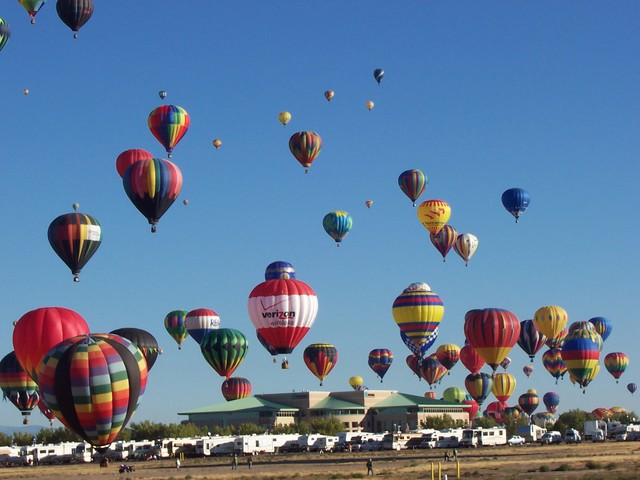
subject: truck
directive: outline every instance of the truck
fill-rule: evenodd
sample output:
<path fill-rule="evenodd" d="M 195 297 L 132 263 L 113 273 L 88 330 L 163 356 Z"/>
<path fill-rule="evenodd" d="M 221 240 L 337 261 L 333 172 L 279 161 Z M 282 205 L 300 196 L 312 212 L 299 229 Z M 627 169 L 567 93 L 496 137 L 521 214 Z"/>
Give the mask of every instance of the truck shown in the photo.
<path fill-rule="evenodd" d="M 564 437 L 564 442 L 568 444 L 575 443 L 575 444 L 580 443 L 581 443 L 582 439 L 579 432 L 576 429 L 570 428 L 566 430 Z"/>
<path fill-rule="evenodd" d="M 468 428 L 463 430 L 460 445 L 462 447 L 495 446 L 507 444 L 507 438 L 506 429 L 498 427 L 486 428 L 478 427 L 476 428 Z"/>
<path fill-rule="evenodd" d="M 547 429 L 534 424 L 528 425 L 519 425 L 517 431 L 518 435 L 523 437 L 527 443 L 538 443 L 544 434 L 547 433 Z"/>
<path fill-rule="evenodd" d="M 601 430 L 605 437 L 607 436 L 608 426 L 606 421 L 602 420 L 586 420 L 583 425 L 583 437 L 585 441 L 592 440 L 593 435 L 597 430 Z"/>

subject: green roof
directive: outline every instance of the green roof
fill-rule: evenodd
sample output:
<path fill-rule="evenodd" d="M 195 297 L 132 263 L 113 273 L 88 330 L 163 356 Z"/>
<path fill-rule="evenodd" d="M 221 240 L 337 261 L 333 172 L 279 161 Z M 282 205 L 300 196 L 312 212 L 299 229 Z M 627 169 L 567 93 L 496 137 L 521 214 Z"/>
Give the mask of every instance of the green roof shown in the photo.
<path fill-rule="evenodd" d="M 372 408 L 399 407 L 427 407 L 431 406 L 442 407 L 459 407 L 463 405 L 455 402 L 448 402 L 443 400 L 429 399 L 421 396 L 402 393 L 397 393 L 373 405 Z"/>
<path fill-rule="evenodd" d="M 330 395 L 310 406 L 308 410 L 351 410 L 355 409 L 364 410 L 367 408 L 363 405 L 336 398 Z"/>
<path fill-rule="evenodd" d="M 178 412 L 178 415 L 191 415 L 196 414 L 219 413 L 258 411 L 298 411 L 298 408 L 288 406 L 276 403 L 257 397 L 252 396 L 246 398 L 229 401 L 182 412 Z"/>

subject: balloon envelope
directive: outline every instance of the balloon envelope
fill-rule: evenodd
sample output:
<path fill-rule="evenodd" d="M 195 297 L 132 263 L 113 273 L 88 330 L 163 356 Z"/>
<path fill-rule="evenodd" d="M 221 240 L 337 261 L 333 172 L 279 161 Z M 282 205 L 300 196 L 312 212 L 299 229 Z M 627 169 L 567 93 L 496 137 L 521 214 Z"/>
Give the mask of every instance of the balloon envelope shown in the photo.
<path fill-rule="evenodd" d="M 545 344 L 547 339 L 543 334 L 538 331 L 533 320 L 529 319 L 520 322 L 520 334 L 517 342 L 520 347 L 529 357 L 532 363 L 536 354 Z"/>
<path fill-rule="evenodd" d="M 187 327 L 185 323 L 186 315 L 189 313 L 185 310 L 175 310 L 170 312 L 165 316 L 164 323 L 165 329 L 178 345 L 178 348 L 181 349 L 181 345 L 188 335 Z"/>
<path fill-rule="evenodd" d="M 468 262 L 475 253 L 478 247 L 479 242 L 476 236 L 472 234 L 468 233 L 464 233 L 458 235 L 453 245 L 455 251 L 465 262 L 466 266 Z"/>
<path fill-rule="evenodd" d="M 285 111 L 286 112 L 281 112 L 278 114 L 278 118 L 281 124 L 286 125 L 290 122 L 291 118 L 291 114 L 290 113 Z"/>
<path fill-rule="evenodd" d="M 380 348 L 371 350 L 368 357 L 368 364 L 371 369 L 380 377 L 381 382 L 392 363 L 394 358 L 393 353 L 389 350 L 384 348 Z"/>
<path fill-rule="evenodd" d="M 529 193 L 525 190 L 520 188 L 512 188 L 503 192 L 501 199 L 505 209 L 514 216 L 517 224 L 519 218 L 529 205 L 530 201 Z"/>
<path fill-rule="evenodd" d="M 156 361 L 158 356 L 161 352 L 156 339 L 152 334 L 142 329 L 131 327 L 115 329 L 111 333 L 125 338 L 135 345 L 141 352 L 147 363 L 147 370 L 150 371 Z"/>
<path fill-rule="evenodd" d="M 91 18 L 94 9 L 93 0 L 57 0 L 56 7 L 57 13 L 59 17 L 73 32 L 77 32 Z M 73 36 L 77 39 L 77 34 Z"/>
<path fill-rule="evenodd" d="M 442 200 L 427 200 L 420 204 L 417 209 L 417 215 L 419 220 L 426 229 L 432 234 L 437 235 L 447 223 L 451 214 L 451 209 L 448 203 Z"/>
<path fill-rule="evenodd" d="M 374 78 L 379 85 L 384 76 L 384 70 L 381 68 L 376 68 L 373 72 L 373 73 Z"/>
<path fill-rule="evenodd" d="M 231 377 L 222 382 L 221 389 L 224 398 L 228 401 L 250 397 L 252 390 L 252 386 L 248 379 L 241 377 Z"/>
<path fill-rule="evenodd" d="M 469 343 L 491 368 L 495 371 L 516 343 L 520 334 L 520 323 L 516 315 L 505 309 L 494 308 L 469 310 L 465 315 L 464 328 L 465 336 Z"/>
<path fill-rule="evenodd" d="M 456 242 L 458 235 L 456 230 L 453 226 L 446 225 L 435 235 L 430 232 L 430 239 L 435 248 L 440 252 L 444 261 L 451 248 L 453 248 Z"/>
<path fill-rule="evenodd" d="M 301 131 L 296 133 L 295 133 L 290 137 L 289 144 L 290 151 L 296 159 L 305 169 L 305 173 L 307 173 L 309 168 L 321 151 L 322 145 L 322 139 L 319 134 L 309 131 Z"/>
<path fill-rule="evenodd" d="M 152 134 L 164 147 L 170 159 L 171 158 L 174 147 L 180 142 L 190 127 L 190 117 L 184 108 L 176 105 L 163 105 L 156 108 L 149 114 L 148 121 L 148 126 Z"/>
<path fill-rule="evenodd" d="M 28 424 L 28 417 L 33 409 L 37 406 L 40 401 L 40 396 L 38 392 L 38 387 L 35 381 L 29 377 L 29 376 L 20 364 L 14 352 L 12 351 L 0 360 L 0 388 L 3 393 L 3 398 L 8 400 L 20 411 L 23 416 L 23 423 Z"/>
<path fill-rule="evenodd" d="M 211 331 L 219 328 L 221 321 L 219 315 L 213 310 L 205 308 L 199 308 L 189 311 L 185 318 L 185 324 L 188 334 L 199 344 L 201 343 L 207 333 Z"/>
<path fill-rule="evenodd" d="M 265 271 L 265 280 L 282 279 L 295 279 L 295 269 L 291 263 L 283 261 L 275 261 L 268 265 Z"/>
<path fill-rule="evenodd" d="M 407 170 L 401 173 L 398 178 L 398 185 L 405 195 L 412 201 L 414 206 L 416 201 L 424 191 L 427 185 L 427 177 L 420 169 L 410 169 L 412 170 Z"/>
<path fill-rule="evenodd" d="M 211 367 L 220 375 L 228 379 L 243 361 L 248 349 L 248 342 L 243 333 L 235 329 L 225 328 L 212 330 L 205 335 L 200 344 L 202 354 Z"/>
<path fill-rule="evenodd" d="M 327 233 L 339 245 L 351 230 L 353 224 L 352 219 L 348 212 L 339 210 L 328 213 L 323 219 L 323 227 Z"/>
<path fill-rule="evenodd" d="M 428 343 L 430 337 L 434 332 L 440 323 L 444 315 L 444 306 L 442 301 L 438 295 L 434 292 L 427 290 L 428 286 L 421 286 L 418 284 L 413 284 L 402 292 L 394 301 L 392 308 L 392 313 L 394 320 L 406 337 L 413 343 L 416 348 L 421 349 L 422 345 Z"/>
<path fill-rule="evenodd" d="M 143 160 L 152 159 L 153 155 L 149 152 L 145 150 L 141 149 L 128 149 L 119 154 L 116 160 L 116 169 L 121 178 L 125 176 L 124 175 L 129 166 L 138 161 Z"/>
<path fill-rule="evenodd" d="M 0 18 L 0 51 L 3 49 L 9 38 L 11 34 L 11 30 L 9 25 L 4 19 Z"/>
<path fill-rule="evenodd" d="M 335 366 L 338 359 L 338 354 L 337 350 L 333 345 L 325 343 L 315 343 L 306 347 L 303 353 L 303 358 L 307 367 L 320 381 L 320 386 L 322 386 L 323 381 Z"/>

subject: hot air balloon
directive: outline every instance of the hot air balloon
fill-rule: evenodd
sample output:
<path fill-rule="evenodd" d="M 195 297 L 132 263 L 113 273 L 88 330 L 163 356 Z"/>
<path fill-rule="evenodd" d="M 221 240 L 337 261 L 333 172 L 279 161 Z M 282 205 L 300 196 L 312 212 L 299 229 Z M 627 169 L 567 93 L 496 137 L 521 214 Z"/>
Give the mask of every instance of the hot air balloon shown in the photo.
<path fill-rule="evenodd" d="M 36 24 L 35 17 L 39 10 L 41 9 L 45 2 L 45 0 L 17 0 L 23 7 L 27 11 L 31 18 L 31 24 Z"/>
<path fill-rule="evenodd" d="M 601 335 L 603 341 L 606 341 L 608 337 L 611 333 L 613 328 L 612 322 L 608 319 L 604 317 L 594 317 L 590 319 L 589 318 L 589 322 L 593 324 L 597 333 Z"/>
<path fill-rule="evenodd" d="M 520 188 L 512 188 L 503 192 L 501 199 L 505 209 L 514 216 L 517 224 L 519 218 L 529 205 L 530 197 L 528 192 Z"/>
<path fill-rule="evenodd" d="M 398 178 L 398 185 L 405 195 L 413 202 L 413 206 L 416 207 L 416 201 L 424 191 L 428 182 L 427 176 L 419 169 L 410 169 L 412 170 L 407 170 L 401 173 Z"/>
<path fill-rule="evenodd" d="M 361 390 L 362 385 L 363 386 L 364 382 L 363 378 L 360 376 L 353 376 L 349 378 L 349 384 L 353 389 L 357 391 Z"/>
<path fill-rule="evenodd" d="M 467 391 L 480 407 L 491 391 L 493 382 L 491 376 L 485 373 L 476 373 L 474 374 L 469 374 L 465 379 L 465 386 Z"/>
<path fill-rule="evenodd" d="M 157 359 L 158 355 L 162 352 L 158 345 L 156 338 L 150 333 L 142 329 L 131 327 L 116 329 L 110 332 L 111 334 L 118 335 L 125 338 L 135 345 L 141 352 L 147 363 L 147 370 L 150 371 Z"/>
<path fill-rule="evenodd" d="M 420 376 L 430 385 L 430 389 L 434 384 L 438 383 L 447 372 L 447 370 L 437 359 L 435 355 L 431 355 L 421 361 L 419 366 L 420 368 Z"/>
<path fill-rule="evenodd" d="M 430 347 L 434 344 L 438 335 L 439 329 L 440 328 L 436 327 L 432 334 L 427 338 L 427 341 L 422 343 L 417 347 L 410 338 L 400 329 L 400 335 L 403 342 L 411 352 L 419 358 L 423 358 L 427 356 L 427 352 Z"/>
<path fill-rule="evenodd" d="M 543 306 L 536 311 L 533 318 L 537 330 L 549 339 L 557 339 L 567 324 L 568 318 L 567 312 L 562 307 L 556 306 Z"/>
<path fill-rule="evenodd" d="M 458 235 L 455 242 L 453 246 L 454 250 L 465 262 L 465 266 L 468 266 L 468 262 L 475 253 L 478 247 L 478 240 L 476 236 L 472 234 L 468 233 L 464 233 Z"/>
<path fill-rule="evenodd" d="M 3 393 L 3 398 L 8 400 L 20 411 L 23 416 L 23 424 L 28 424 L 28 419 L 31 412 L 37 405 L 40 400 L 37 384 L 27 373 L 20 364 L 16 356 L 15 352 L 12 351 L 0 360 L 0 388 Z"/>
<path fill-rule="evenodd" d="M 268 265 L 265 271 L 265 280 L 282 279 L 295 279 L 295 268 L 289 262 L 281 261 L 275 261 Z"/>
<path fill-rule="evenodd" d="M 322 145 L 322 139 L 317 133 L 309 131 L 301 131 L 294 134 L 290 137 L 289 144 L 290 151 L 297 160 L 305 169 L 305 173 L 308 173 L 310 167 L 321 151 Z"/>
<path fill-rule="evenodd" d="M 433 400 L 437 399 L 437 396 L 435 391 L 428 391 L 424 393 L 424 398 L 429 399 L 433 399 Z"/>
<path fill-rule="evenodd" d="M 365 204 L 368 207 L 366 208 L 371 208 L 372 204 L 373 206 L 373 201 L 371 200 L 367 200 L 366 199 Z"/>
<path fill-rule="evenodd" d="M 422 360 L 421 357 L 411 354 L 406 357 L 406 363 L 407 365 L 414 374 L 417 375 L 419 380 L 422 378 L 420 371 L 420 365 Z"/>
<path fill-rule="evenodd" d="M 269 353 L 269 354 L 273 356 L 277 356 L 279 352 L 265 340 L 263 336 L 258 332 L 256 332 L 256 335 L 259 342 Z M 276 363 L 276 359 L 274 358 L 272 363 Z"/>
<path fill-rule="evenodd" d="M 54 421 L 56 417 L 54 413 L 48 408 L 42 399 L 41 397 L 40 399 L 37 406 L 41 413 L 49 420 L 50 424 L 50 426 L 53 426 Z"/>
<path fill-rule="evenodd" d="M 48 227 L 48 240 L 53 250 L 69 268 L 74 276 L 74 282 L 78 282 L 81 270 L 92 257 L 101 244 L 102 233 L 100 224 L 97 219 L 89 215 L 75 212 L 61 215 L 54 219 Z"/>
<path fill-rule="evenodd" d="M 455 244 L 458 236 L 456 229 L 453 226 L 446 225 L 435 235 L 430 233 L 430 239 L 435 248 L 439 251 L 442 256 L 444 262 L 448 253 Z"/>
<path fill-rule="evenodd" d="M 89 327 L 84 319 L 75 311 L 62 307 L 43 307 L 25 313 L 15 324 L 13 335 L 13 345 L 15 353 L 21 365 L 27 373 L 34 381 L 38 382 L 38 369 L 44 356 L 51 348 L 64 340 L 77 335 L 84 335 L 89 333 Z"/>
<path fill-rule="evenodd" d="M 334 96 L 334 91 L 332 90 L 328 90 L 324 92 L 324 95 L 327 101 L 330 103 Z"/>
<path fill-rule="evenodd" d="M 603 419 L 609 418 L 615 414 L 612 410 L 602 407 L 601 407 L 594 409 L 591 413 L 595 415 L 598 419 L 602 420 Z"/>
<path fill-rule="evenodd" d="M 616 383 L 618 383 L 620 377 L 625 371 L 628 366 L 629 360 L 628 356 L 622 352 L 611 352 L 606 355 L 604 360 L 604 364 L 607 371 L 616 379 Z"/>
<path fill-rule="evenodd" d="M 466 399 L 461 403 L 466 406 L 462 408 L 465 408 L 468 412 L 469 416 L 469 420 L 472 421 L 477 415 L 479 411 L 480 407 L 476 401 L 469 395 L 468 394 Z"/>
<path fill-rule="evenodd" d="M 521 409 L 530 416 L 536 410 L 539 404 L 539 398 L 537 394 L 535 389 L 529 389 L 526 393 L 521 395 L 518 399 L 518 403 Z"/>
<path fill-rule="evenodd" d="M 3 49 L 8 40 L 11 35 L 11 30 L 9 25 L 4 19 L 0 18 L 0 51 Z"/>
<path fill-rule="evenodd" d="M 522 369 L 523 373 L 529 378 L 532 373 L 533 373 L 534 369 L 534 367 L 530 365 L 525 365 Z"/>
<path fill-rule="evenodd" d="M 278 119 L 283 126 L 285 126 L 290 122 L 291 118 L 291 114 L 287 111 L 283 111 L 278 114 Z"/>
<path fill-rule="evenodd" d="M 566 336 L 568 333 L 568 327 L 565 327 L 555 339 L 549 339 L 547 336 L 545 343 L 547 347 L 552 348 L 561 348 L 564 343 Z"/>
<path fill-rule="evenodd" d="M 93 13 L 94 7 L 92 0 L 57 0 L 56 7 L 57 13 L 59 17 L 74 33 L 73 37 L 76 38 L 78 37 L 77 33 L 82 26 L 90 19 Z"/>
<path fill-rule="evenodd" d="M 212 143 L 215 148 L 218 149 L 221 147 L 222 143 L 223 142 L 219 139 L 214 139 Z"/>
<path fill-rule="evenodd" d="M 248 310 L 250 318 L 258 333 L 264 337 L 265 341 L 281 354 L 290 354 L 308 332 L 315 320 L 318 310 L 318 302 L 316 294 L 310 286 L 298 279 L 277 279 L 265 281 L 256 286 L 249 295 L 248 302 Z"/>
<path fill-rule="evenodd" d="M 250 397 L 252 390 L 252 386 L 248 379 L 241 377 L 230 377 L 223 382 L 221 386 L 222 396 L 228 401 Z"/>
<path fill-rule="evenodd" d="M 532 363 L 537 352 L 545 345 L 546 337 L 538 331 L 533 320 L 529 319 L 520 322 L 520 335 L 517 342 L 520 347 L 529 357 Z"/>
<path fill-rule="evenodd" d="M 323 219 L 323 226 L 325 230 L 335 241 L 338 247 L 351 229 L 353 224 L 352 219 L 348 212 L 339 210 L 326 214 Z"/>
<path fill-rule="evenodd" d="M 164 146 L 169 158 L 171 158 L 174 147 L 179 143 L 188 130 L 190 125 L 190 119 L 189 115 L 184 108 L 174 105 L 161 105 L 153 110 L 149 115 L 148 120 L 148 125 L 151 132 L 156 139 Z"/>
<path fill-rule="evenodd" d="M 188 333 L 185 321 L 188 311 L 184 310 L 175 310 L 170 312 L 165 316 L 164 323 L 165 329 L 178 345 L 178 348 L 181 349 L 181 345 L 188 335 Z"/>
<path fill-rule="evenodd" d="M 465 391 L 460 388 L 461 387 L 450 387 L 444 390 L 442 398 L 447 402 L 456 403 L 462 403 L 466 399 L 466 395 Z"/>
<path fill-rule="evenodd" d="M 628 383 L 627 385 L 627 389 L 632 395 L 637 389 L 637 385 L 634 383 Z"/>
<path fill-rule="evenodd" d="M 511 396 L 514 392 L 517 384 L 516 380 L 514 376 L 508 373 L 498 373 L 493 376 L 492 392 L 497 399 L 502 403 L 506 403 Z"/>
<path fill-rule="evenodd" d="M 429 338 L 433 333 L 440 323 L 444 315 L 444 306 L 442 301 L 436 293 L 431 291 L 427 284 L 414 283 L 405 289 L 394 301 L 392 308 L 393 317 L 400 329 L 406 336 L 417 348 L 421 348 L 421 345 L 427 343 Z"/>
<path fill-rule="evenodd" d="M 511 361 L 510 357 L 506 356 L 500 363 L 500 365 L 505 371 L 511 363 Z"/>
<path fill-rule="evenodd" d="M 170 207 L 179 195 L 182 185 L 182 175 L 178 167 L 169 160 L 153 158 L 136 162 L 127 169 L 123 178 L 123 184 L 126 194 L 134 205 L 147 219 L 151 227 L 152 232 L 156 231 L 158 222 L 163 215 Z"/>
<path fill-rule="evenodd" d="M 520 333 L 520 324 L 516 315 L 507 310 L 495 308 L 477 309 L 468 311 L 465 315 L 464 332 L 469 343 L 491 368 L 495 371 L 517 341 Z"/>
<path fill-rule="evenodd" d="M 227 328 L 219 328 L 208 332 L 204 337 L 200 345 L 202 354 L 211 367 L 220 375 L 229 379 L 234 372 L 244 359 L 248 349 L 248 343 L 247 339 L 243 333 L 235 329 Z"/>
<path fill-rule="evenodd" d="M 496 423 L 500 424 L 504 423 L 505 418 L 505 414 L 506 404 L 498 401 L 493 402 L 489 403 L 483 413 L 483 416 L 487 418 L 493 418 Z"/>
<path fill-rule="evenodd" d="M 471 345 L 466 344 L 461 348 L 460 355 L 460 359 L 464 366 L 473 374 L 478 373 L 485 364 L 485 362 Z"/>
<path fill-rule="evenodd" d="M 315 343 L 306 347 L 303 353 L 303 358 L 307 367 L 320 381 L 320 386 L 323 386 L 323 381 L 335 366 L 338 360 L 338 354 L 337 350 L 333 345 L 325 343 Z"/>
<path fill-rule="evenodd" d="M 219 328 L 221 321 L 219 315 L 213 310 L 205 308 L 198 308 L 188 312 L 185 318 L 185 326 L 189 335 L 200 345 L 206 335 L 211 331 Z"/>
<path fill-rule="evenodd" d="M 373 74 L 374 78 L 379 85 L 384 76 L 384 72 L 383 69 L 379 68 L 376 68 L 373 72 Z"/>
<path fill-rule="evenodd" d="M 562 358 L 562 350 L 558 348 L 551 348 L 545 352 L 542 356 L 542 362 L 545 368 L 556 380 L 556 385 L 559 378 L 563 376 L 566 372 L 567 368 Z"/>
<path fill-rule="evenodd" d="M 543 395 L 543 402 L 548 412 L 555 414 L 560 401 L 560 395 L 555 392 L 548 392 Z"/>
<path fill-rule="evenodd" d="M 394 356 L 392 352 L 387 349 L 381 348 L 371 350 L 368 357 L 368 365 L 379 377 L 382 384 L 383 378 L 390 367 L 393 361 Z"/>
<path fill-rule="evenodd" d="M 158 93 L 158 94 L 162 101 L 163 100 L 165 99 L 167 95 L 167 91 L 163 90 L 160 90 Z"/>
<path fill-rule="evenodd" d="M 365 104 L 366 109 L 370 111 L 374 108 L 375 105 L 373 101 L 367 101 Z"/>
<path fill-rule="evenodd" d="M 450 207 L 447 202 L 440 200 L 428 200 L 423 202 L 418 206 L 417 213 L 418 218 L 424 227 L 432 234 L 437 235 L 449 220 L 451 213 Z"/>
<path fill-rule="evenodd" d="M 125 176 L 124 175 L 129 166 L 136 162 L 140 160 L 145 160 L 152 159 L 153 155 L 149 152 L 145 150 L 141 149 L 128 149 L 119 154 L 116 160 L 116 169 L 121 178 Z"/>
<path fill-rule="evenodd" d="M 38 384 L 45 403 L 63 424 L 93 446 L 98 452 L 103 454 L 132 417 L 146 388 L 147 380 L 147 365 L 139 349 L 122 337 L 110 334 L 90 334 L 70 338 L 56 345 L 45 356 L 39 368 Z"/>
<path fill-rule="evenodd" d="M 582 329 L 577 329 L 567 335 L 566 339 L 561 351 L 562 359 L 566 366 L 569 373 L 583 389 L 591 382 L 597 373 L 596 369 L 599 369 L 600 346 L 602 342 L 600 335 L 594 330 L 584 328 Z"/>
<path fill-rule="evenodd" d="M 446 369 L 450 371 L 460 359 L 460 354 L 461 348 L 454 344 L 443 344 L 438 347 L 436 351 L 436 356 L 438 360 Z"/>

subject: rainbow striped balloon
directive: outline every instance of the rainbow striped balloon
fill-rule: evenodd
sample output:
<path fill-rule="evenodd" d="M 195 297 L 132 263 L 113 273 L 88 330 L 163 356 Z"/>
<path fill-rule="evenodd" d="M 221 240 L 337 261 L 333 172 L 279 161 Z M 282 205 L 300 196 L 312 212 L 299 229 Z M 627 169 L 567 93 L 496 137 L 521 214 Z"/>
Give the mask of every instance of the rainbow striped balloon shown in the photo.
<path fill-rule="evenodd" d="M 176 105 L 163 105 L 156 108 L 149 114 L 148 121 L 148 125 L 151 132 L 154 136 L 165 148 L 170 159 L 174 148 L 188 131 L 190 124 L 190 119 L 189 115 L 184 108 Z"/>

